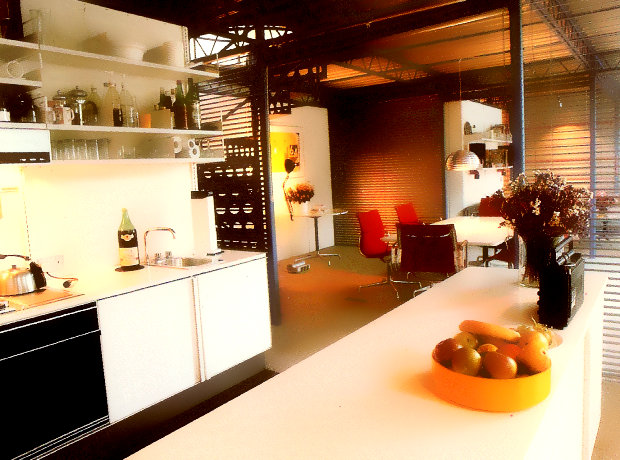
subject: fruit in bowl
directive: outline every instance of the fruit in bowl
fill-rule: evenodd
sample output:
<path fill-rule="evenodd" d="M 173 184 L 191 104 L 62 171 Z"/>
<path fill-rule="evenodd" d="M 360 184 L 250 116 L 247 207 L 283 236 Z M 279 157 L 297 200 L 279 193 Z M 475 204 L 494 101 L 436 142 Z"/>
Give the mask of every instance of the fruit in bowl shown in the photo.
<path fill-rule="evenodd" d="M 552 364 L 547 352 L 552 342 L 553 335 L 533 326 L 521 325 L 514 329 L 481 321 L 471 320 L 464 320 L 459 326 L 460 332 L 456 333 L 454 337 L 445 339 L 438 343 L 433 350 L 433 358 L 443 366 L 456 372 L 467 375 L 496 379 L 510 379 L 519 376 L 527 376 L 546 371 Z"/>
<path fill-rule="evenodd" d="M 539 403 L 548 396 L 551 386 L 551 361 L 547 353 L 548 348 L 561 342 L 560 337 L 556 339 L 551 331 L 546 336 L 543 330 L 532 325 L 522 325 L 512 328 L 474 320 L 465 320 L 459 326 L 459 331 L 453 336 L 440 341 L 433 349 L 431 373 L 433 390 L 436 395 L 449 402 L 472 409 L 497 412 L 511 412 L 525 409 Z"/>

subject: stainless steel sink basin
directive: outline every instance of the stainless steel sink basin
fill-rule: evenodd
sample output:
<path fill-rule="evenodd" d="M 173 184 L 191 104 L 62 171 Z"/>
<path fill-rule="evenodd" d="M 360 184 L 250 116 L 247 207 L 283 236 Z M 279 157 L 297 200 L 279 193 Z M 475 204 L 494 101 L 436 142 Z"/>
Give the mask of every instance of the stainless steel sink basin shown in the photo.
<path fill-rule="evenodd" d="M 190 257 L 170 257 L 165 259 L 161 259 L 151 263 L 149 265 L 162 267 L 181 268 L 197 267 L 199 266 L 206 265 L 212 262 L 212 258 Z"/>
<path fill-rule="evenodd" d="M 173 258 L 175 266 L 188 267 L 192 267 L 204 265 L 208 264 L 212 262 L 212 258 L 186 257 L 181 257 L 177 258 Z"/>

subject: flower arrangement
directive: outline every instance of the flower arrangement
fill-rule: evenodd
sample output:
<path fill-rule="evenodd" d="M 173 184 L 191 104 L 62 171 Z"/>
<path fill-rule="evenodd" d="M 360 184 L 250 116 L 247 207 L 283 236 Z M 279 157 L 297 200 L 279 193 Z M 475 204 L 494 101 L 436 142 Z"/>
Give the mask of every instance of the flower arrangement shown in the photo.
<path fill-rule="evenodd" d="M 592 193 L 585 189 L 566 184 L 566 180 L 549 172 L 540 172 L 536 171 L 534 182 L 528 183 L 526 176 L 522 174 L 509 184 L 510 195 L 505 197 L 502 190 L 497 191 L 492 197 L 492 205 L 499 209 L 505 220 L 504 224 L 514 228 L 526 240 L 534 238 L 552 238 L 567 234 L 584 237 L 588 232 Z"/>
<path fill-rule="evenodd" d="M 592 194 L 588 190 L 567 185 L 564 179 L 549 172 L 536 172 L 534 181 L 529 183 L 525 175 L 521 174 L 509 184 L 510 195 L 505 197 L 502 189 L 491 197 L 491 205 L 498 209 L 505 220 L 503 224 L 514 228 L 525 243 L 525 261 L 520 268 L 521 285 L 537 288 L 541 271 L 554 257 L 553 240 L 567 234 L 584 237 L 588 232 Z"/>
<path fill-rule="evenodd" d="M 310 201 L 314 194 L 314 187 L 310 183 L 304 182 L 296 185 L 294 189 L 289 187 L 286 193 L 289 201 L 301 204 L 305 202 Z"/>

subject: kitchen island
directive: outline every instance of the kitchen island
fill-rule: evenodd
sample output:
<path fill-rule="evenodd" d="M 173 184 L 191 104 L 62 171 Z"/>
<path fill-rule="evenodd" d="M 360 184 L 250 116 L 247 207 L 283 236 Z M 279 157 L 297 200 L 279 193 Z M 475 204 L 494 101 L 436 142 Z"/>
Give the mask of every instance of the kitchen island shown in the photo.
<path fill-rule="evenodd" d="M 590 458 L 600 419 L 602 318 L 602 303 L 606 274 L 586 273 L 584 303 L 566 329 L 558 331 L 562 343 L 550 351 L 552 362 L 551 393 L 543 402 L 529 409 L 513 413 L 491 413 L 458 407 L 435 396 L 431 388 L 431 351 L 436 343 L 458 332 L 458 324 L 465 319 L 476 319 L 507 325 L 526 323 L 536 312 L 537 290 L 517 286 L 517 271 L 500 268 L 472 268 L 461 272 L 266 382 L 129 457 L 133 460 L 174 458 L 337 459 L 429 458 L 461 459 Z"/>

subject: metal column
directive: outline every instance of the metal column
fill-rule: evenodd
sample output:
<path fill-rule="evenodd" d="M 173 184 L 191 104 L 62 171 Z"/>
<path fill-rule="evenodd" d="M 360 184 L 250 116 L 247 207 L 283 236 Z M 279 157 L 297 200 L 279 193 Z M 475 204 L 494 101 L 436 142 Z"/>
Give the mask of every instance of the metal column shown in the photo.
<path fill-rule="evenodd" d="M 508 0 L 509 23 L 510 33 L 510 52 L 511 60 L 510 69 L 512 93 L 511 127 L 512 139 L 512 145 L 514 156 L 513 162 L 512 177 L 514 179 L 520 174 L 525 172 L 525 144 L 524 121 L 524 80 L 523 61 L 521 0 Z M 519 244 L 516 244 L 515 258 L 514 263 L 515 268 L 519 268 Z M 515 233 L 515 239 L 519 236 Z"/>
<path fill-rule="evenodd" d="M 513 173 L 513 180 L 519 174 L 525 172 L 525 157 L 524 110 L 524 84 L 522 34 L 522 25 L 521 0 L 508 0 L 508 4 L 510 35 L 510 52 L 511 60 L 510 69 L 512 93 L 511 127 L 512 139 L 512 145 L 514 154 Z"/>
<path fill-rule="evenodd" d="M 253 93 L 253 128 L 256 133 L 257 127 L 260 141 L 260 154 L 263 160 L 267 198 L 265 208 L 267 226 L 266 230 L 267 240 L 267 267 L 271 323 L 277 325 L 281 323 L 281 319 L 276 238 L 273 193 L 271 167 L 269 113 L 268 70 L 265 58 L 265 48 L 263 27 L 256 25 L 256 43 L 255 58 L 256 78 L 252 89 Z"/>

